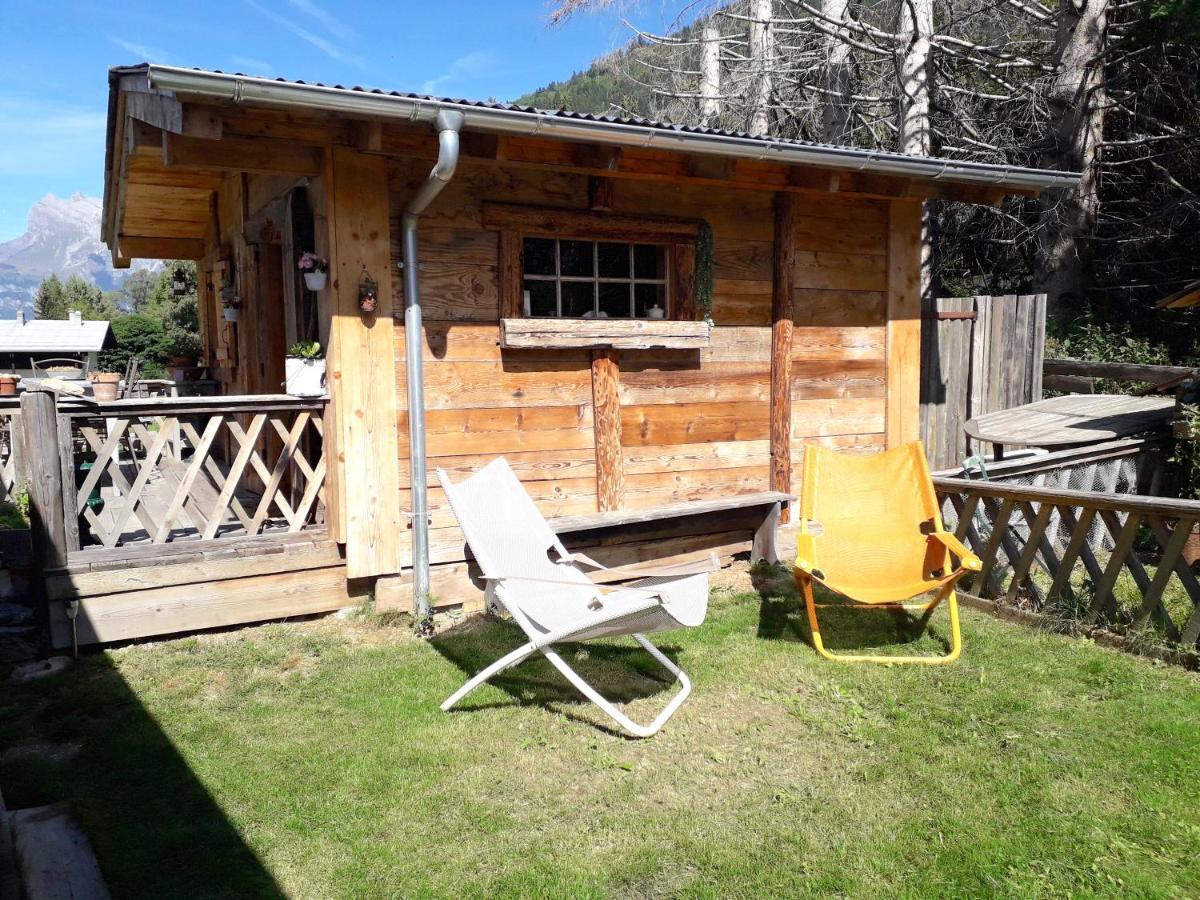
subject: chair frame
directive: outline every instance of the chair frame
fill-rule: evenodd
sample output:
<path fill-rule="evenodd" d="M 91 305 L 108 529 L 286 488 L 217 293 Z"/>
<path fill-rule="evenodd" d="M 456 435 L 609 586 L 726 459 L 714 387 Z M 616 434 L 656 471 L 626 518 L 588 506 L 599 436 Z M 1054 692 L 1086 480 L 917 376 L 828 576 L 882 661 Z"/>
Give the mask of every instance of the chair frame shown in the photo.
<path fill-rule="evenodd" d="M 947 601 L 951 627 L 951 646 L 947 653 L 936 656 L 903 656 L 879 654 L 857 654 L 835 653 L 825 647 L 816 610 L 834 605 L 815 603 L 813 593 L 814 570 L 813 533 L 810 529 L 813 520 L 804 514 L 809 511 L 808 485 L 813 484 L 812 474 L 816 453 L 806 453 L 804 464 L 805 497 L 802 503 L 800 521 L 799 554 L 794 574 L 804 598 L 814 646 L 819 655 L 831 661 L 850 663 L 862 662 L 896 664 L 934 665 L 953 663 L 961 656 L 962 642 L 956 586 L 963 577 L 982 568 L 982 561 L 955 536 L 945 531 L 937 505 L 922 443 L 918 441 L 907 446 L 917 459 L 920 472 L 932 501 L 930 505 L 933 529 L 927 539 L 944 544 L 948 563 L 952 555 L 959 557 L 959 565 L 950 578 L 942 583 L 933 599 L 926 603 L 911 604 L 900 601 L 868 603 L 847 596 L 849 605 L 839 604 L 838 608 L 857 610 L 884 609 L 922 612 L 922 621 L 927 621 L 942 601 Z M 842 596 L 846 596 L 828 585 L 827 587 Z M 804 561 L 807 547 L 809 562 Z"/>
<path fill-rule="evenodd" d="M 440 708 L 447 712 L 478 687 L 500 673 L 517 665 L 539 652 L 584 696 L 629 734 L 639 738 L 647 738 L 657 733 L 691 694 L 692 684 L 686 673 L 663 653 L 643 633 L 625 632 L 673 676 L 681 688 L 649 725 L 640 725 L 632 720 L 569 665 L 555 649 L 557 645 L 581 642 L 600 627 L 638 618 L 664 604 L 663 590 L 609 582 L 648 578 L 680 578 L 716 571 L 720 566 L 718 558 L 711 552 L 703 559 L 648 568 L 644 562 L 611 569 L 581 553 L 570 553 L 556 536 L 552 546 L 560 561 L 588 567 L 602 572 L 603 584 L 593 582 L 590 586 L 594 594 L 588 613 L 567 625 L 542 634 L 518 604 L 496 597 L 495 589 L 508 582 L 534 582 L 544 584 L 558 584 L 577 590 L 583 585 L 577 581 L 491 572 L 484 572 L 489 602 L 497 599 L 509 612 L 530 640 L 477 673 L 442 703 Z M 615 610 L 608 616 L 599 614 L 601 598 L 605 593 L 642 594 L 641 602 Z M 438 477 L 453 505 L 454 486 L 445 472 L 439 468 Z M 475 552 L 476 560 L 480 560 L 482 554 Z"/>
<path fill-rule="evenodd" d="M 557 652 L 555 645 L 572 643 L 574 637 L 593 630 L 598 626 L 643 613 L 659 605 L 661 594 L 645 590 L 648 601 L 632 612 L 625 608 L 619 615 L 607 620 L 593 616 L 525 643 L 476 674 L 441 704 L 441 711 L 448 711 L 478 687 L 500 673 L 519 664 L 535 653 L 540 653 L 578 690 L 627 732 L 636 737 L 645 738 L 655 735 L 680 707 L 692 692 L 692 683 L 684 671 L 676 665 L 643 634 L 633 633 L 629 636 L 679 681 L 680 689 L 653 721 L 647 725 L 638 725 L 572 668 Z M 524 631 L 529 634 L 537 631 L 517 605 L 505 606 Z M 515 576 L 484 576 L 490 585 L 503 581 L 534 580 L 544 583 L 552 583 L 550 579 L 528 579 Z M 697 567 L 697 573 L 710 570 L 707 559 Z M 578 588 L 578 583 L 562 581 L 562 585 Z M 595 565 L 611 574 L 617 570 Z M 672 567 L 672 574 L 679 574 L 679 567 Z M 598 593 L 604 591 L 603 586 L 597 585 Z M 639 569 L 639 577 L 645 573 Z"/>

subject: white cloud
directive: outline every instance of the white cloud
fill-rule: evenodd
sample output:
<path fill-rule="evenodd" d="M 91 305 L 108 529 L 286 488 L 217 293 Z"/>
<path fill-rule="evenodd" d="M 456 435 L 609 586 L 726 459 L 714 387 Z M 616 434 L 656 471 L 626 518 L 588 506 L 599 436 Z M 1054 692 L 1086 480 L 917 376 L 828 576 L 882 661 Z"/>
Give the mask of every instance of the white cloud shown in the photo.
<path fill-rule="evenodd" d="M 91 176 L 102 170 L 107 112 L 75 108 L 47 109 L 26 99 L 0 96 L 0 133 L 20 135 L 22 139 L 7 143 L 4 154 L 0 154 L 0 175 L 33 177 L 79 175 Z"/>
<path fill-rule="evenodd" d="M 245 0 L 249 6 L 298 37 L 320 50 L 331 58 L 360 68 L 364 68 L 364 61 L 359 57 L 348 53 L 341 47 L 329 40 L 302 27 L 291 19 L 252 0 Z"/>
<path fill-rule="evenodd" d="M 314 19 L 328 32 L 343 41 L 349 41 L 355 37 L 355 31 L 334 15 L 310 0 L 286 0 L 292 7 Z"/>
<path fill-rule="evenodd" d="M 424 82 L 421 88 L 422 92 L 428 94 L 444 93 L 447 88 L 459 82 L 464 78 L 468 78 L 482 73 L 492 61 L 492 55 L 485 51 L 473 51 L 454 60 L 446 71 L 440 75 Z"/>
<path fill-rule="evenodd" d="M 253 57 L 241 56 L 235 56 L 231 58 L 232 64 L 239 69 L 247 70 L 247 74 L 265 74 L 274 71 L 274 67 L 270 62 Z"/>
<path fill-rule="evenodd" d="M 137 58 L 136 61 L 167 63 L 170 55 L 164 51 L 139 43 L 120 38 L 110 37 L 112 42 Z"/>

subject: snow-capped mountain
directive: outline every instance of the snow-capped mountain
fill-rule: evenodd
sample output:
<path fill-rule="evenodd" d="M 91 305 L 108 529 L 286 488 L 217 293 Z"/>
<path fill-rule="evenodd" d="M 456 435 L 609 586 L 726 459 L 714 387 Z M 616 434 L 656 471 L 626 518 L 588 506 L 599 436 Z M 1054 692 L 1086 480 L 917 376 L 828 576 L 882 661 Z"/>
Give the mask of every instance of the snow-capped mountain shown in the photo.
<path fill-rule="evenodd" d="M 100 241 L 102 200 L 77 193 L 65 200 L 49 193 L 30 208 L 26 233 L 0 245 L 0 317 L 11 317 L 22 306 L 30 312 L 34 295 L 41 281 L 52 273 L 63 279 L 75 274 L 107 290 L 115 289 L 132 269 L 120 271 L 112 269 L 109 251 Z M 134 262 L 135 267 L 156 267 L 156 263 Z"/>

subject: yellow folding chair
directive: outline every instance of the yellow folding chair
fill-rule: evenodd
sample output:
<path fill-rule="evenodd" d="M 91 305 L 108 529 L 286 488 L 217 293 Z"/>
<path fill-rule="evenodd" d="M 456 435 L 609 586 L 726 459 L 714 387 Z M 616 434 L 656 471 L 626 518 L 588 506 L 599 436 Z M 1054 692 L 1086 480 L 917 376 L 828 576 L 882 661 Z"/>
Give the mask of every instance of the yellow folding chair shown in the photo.
<path fill-rule="evenodd" d="M 825 658 L 848 662 L 947 663 L 956 660 L 962 651 L 955 585 L 966 573 L 981 570 L 981 562 L 959 539 L 944 530 L 922 443 L 918 441 L 895 449 L 868 455 L 841 453 L 818 447 L 806 446 L 801 496 L 798 553 L 794 576 L 804 596 L 816 651 Z M 816 610 L 830 605 L 813 603 L 813 580 L 854 602 L 853 608 L 919 609 L 926 618 L 948 597 L 952 639 L 950 653 L 939 656 L 894 656 L 833 654 L 824 647 Z M 933 600 L 911 607 L 904 602 L 934 592 Z M 959 559 L 958 567 L 951 566 L 951 554 Z"/>

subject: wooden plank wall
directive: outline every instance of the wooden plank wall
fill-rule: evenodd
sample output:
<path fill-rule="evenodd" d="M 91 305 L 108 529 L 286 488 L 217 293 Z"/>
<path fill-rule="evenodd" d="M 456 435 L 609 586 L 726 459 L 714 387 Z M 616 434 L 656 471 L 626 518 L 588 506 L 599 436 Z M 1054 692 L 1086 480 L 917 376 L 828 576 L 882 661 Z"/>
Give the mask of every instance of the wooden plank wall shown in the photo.
<path fill-rule="evenodd" d="M 921 379 L 921 434 L 934 470 L 957 466 L 974 451 L 962 427 L 974 416 L 1010 408 L 1042 399 L 1042 372 L 1045 348 L 1045 295 L 978 296 L 963 298 L 938 298 L 923 312 Z"/>
<path fill-rule="evenodd" d="M 422 219 L 420 236 L 431 517 L 431 560 L 451 564 L 465 559 L 462 539 L 434 475 L 438 466 L 460 479 L 500 453 L 506 456 L 546 516 L 588 513 L 612 506 L 597 491 L 592 351 L 499 349 L 498 234 L 482 228 L 481 205 L 487 200 L 587 209 L 587 177 L 575 174 L 538 172 L 467 161 Z M 771 473 L 771 364 L 775 194 L 652 181 L 615 180 L 610 201 L 613 212 L 707 219 L 713 230 L 715 291 L 711 345 L 700 351 L 623 351 L 612 356 L 616 371 L 605 379 L 604 397 L 616 386 L 620 421 L 620 508 L 637 508 L 765 490 Z M 886 353 L 889 294 L 888 245 L 891 219 L 888 201 L 792 194 L 792 354 L 790 379 L 792 472 L 800 472 L 806 442 L 869 451 L 884 446 L 887 417 Z M 390 161 L 393 263 L 401 261 L 399 213 L 428 170 L 424 161 Z M 401 287 L 397 285 L 395 342 L 402 505 L 410 507 Z"/>

